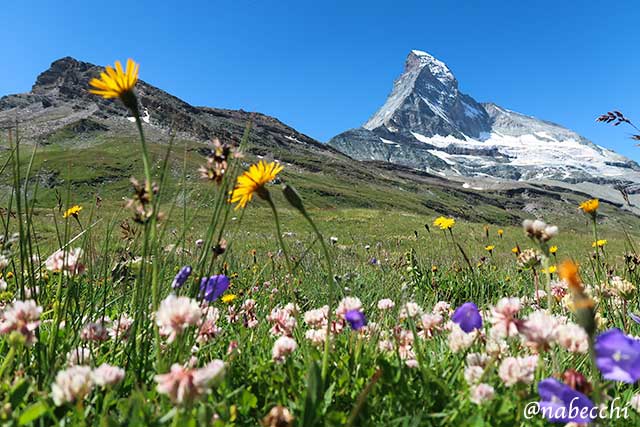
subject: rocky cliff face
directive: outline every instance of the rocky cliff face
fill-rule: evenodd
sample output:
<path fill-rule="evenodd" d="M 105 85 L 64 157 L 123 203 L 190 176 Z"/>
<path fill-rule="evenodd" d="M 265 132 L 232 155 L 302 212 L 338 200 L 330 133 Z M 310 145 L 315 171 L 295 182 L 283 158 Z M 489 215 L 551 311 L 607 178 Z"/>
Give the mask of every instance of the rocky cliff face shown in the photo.
<path fill-rule="evenodd" d="M 30 92 L 0 97 L 0 129 L 8 129 L 17 125 L 25 141 L 46 144 L 55 136 L 62 133 L 71 140 L 97 134 L 125 136 L 136 134 L 128 111 L 121 103 L 103 99 L 88 92 L 88 81 L 102 71 L 102 67 L 68 57 L 54 61 L 48 69 L 39 75 Z M 270 116 L 242 111 L 193 106 L 143 81 L 139 81 L 136 88 L 147 136 L 155 141 L 167 141 L 174 132 L 178 138 L 200 141 L 207 141 L 215 137 L 231 142 L 239 143 L 248 123 L 252 123 L 248 151 L 258 155 L 282 155 L 283 160 L 289 152 L 292 161 L 309 153 L 334 158 L 341 155 L 335 150 L 301 133 Z"/>
<path fill-rule="evenodd" d="M 425 52 L 414 50 L 408 55 L 403 73 L 396 81 L 392 92 L 381 109 L 362 126 L 366 129 L 373 130 L 383 127 L 392 132 L 405 132 L 409 130 L 426 135 L 451 135 L 461 138 L 465 135 L 476 137 L 490 129 L 489 117 L 482 107 L 472 98 L 460 92 L 456 78 L 445 64 Z"/>
<path fill-rule="evenodd" d="M 640 182 L 640 165 L 612 151 L 596 145 L 574 132 L 556 124 L 514 112 L 493 104 L 481 104 L 459 91 L 458 82 L 447 65 L 425 52 L 413 50 L 407 57 L 403 73 L 395 82 L 393 89 L 386 102 L 361 128 L 349 130 L 328 141 L 330 145 L 358 160 L 380 160 L 450 176 L 486 177 L 513 180 L 555 180 L 573 183 L 587 182 L 620 186 L 629 186 Z"/>

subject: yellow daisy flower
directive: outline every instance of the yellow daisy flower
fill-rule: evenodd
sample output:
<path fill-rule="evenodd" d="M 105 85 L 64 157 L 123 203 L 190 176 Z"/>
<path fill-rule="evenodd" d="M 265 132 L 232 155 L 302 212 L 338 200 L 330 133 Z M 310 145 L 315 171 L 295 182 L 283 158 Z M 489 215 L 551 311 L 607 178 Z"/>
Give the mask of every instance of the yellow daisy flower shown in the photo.
<path fill-rule="evenodd" d="M 82 207 L 78 205 L 74 205 L 63 213 L 63 218 L 67 218 L 71 216 L 78 218 L 79 212 L 83 209 Z"/>
<path fill-rule="evenodd" d="M 549 252 L 552 254 L 556 254 L 558 249 L 558 247 L 554 245 L 549 248 Z"/>
<path fill-rule="evenodd" d="M 498 229 L 498 231 L 497 232 L 500 237 L 502 237 L 504 233 L 504 230 L 502 229 Z"/>
<path fill-rule="evenodd" d="M 222 295 L 221 301 L 224 303 L 230 303 L 236 299 L 238 297 L 234 294 L 227 294 L 223 296 Z"/>
<path fill-rule="evenodd" d="M 284 167 L 275 162 L 268 163 L 262 160 L 258 163 L 250 166 L 249 170 L 245 172 L 237 178 L 236 185 L 232 192 L 230 202 L 237 203 L 236 209 L 243 208 L 252 200 L 254 193 L 263 198 L 269 197 L 267 192 L 266 194 L 265 184 L 274 180 L 277 175 Z"/>
<path fill-rule="evenodd" d="M 453 218 L 449 218 L 442 216 L 437 218 L 433 221 L 433 225 L 438 227 L 442 230 L 452 229 L 455 224 L 455 219 Z"/>
<path fill-rule="evenodd" d="M 602 239 L 592 242 L 592 247 L 595 248 L 596 246 L 599 247 L 603 247 L 608 243 L 606 239 Z"/>
<path fill-rule="evenodd" d="M 597 210 L 599 207 L 599 200 L 597 199 L 592 199 L 585 201 L 580 204 L 579 207 L 584 213 L 594 214 Z"/>
<path fill-rule="evenodd" d="M 105 67 L 105 72 L 102 72 L 99 79 L 95 78 L 91 79 L 89 83 L 93 88 L 89 92 L 100 96 L 106 99 L 118 98 L 122 98 L 132 91 L 138 79 L 139 64 L 136 64 L 132 59 L 128 59 L 126 69 L 124 71 L 119 60 L 115 62 L 115 69 L 110 66 Z"/>
<path fill-rule="evenodd" d="M 495 245 L 487 245 L 486 247 L 485 245 L 485 250 L 489 252 L 491 252 L 495 249 Z"/>

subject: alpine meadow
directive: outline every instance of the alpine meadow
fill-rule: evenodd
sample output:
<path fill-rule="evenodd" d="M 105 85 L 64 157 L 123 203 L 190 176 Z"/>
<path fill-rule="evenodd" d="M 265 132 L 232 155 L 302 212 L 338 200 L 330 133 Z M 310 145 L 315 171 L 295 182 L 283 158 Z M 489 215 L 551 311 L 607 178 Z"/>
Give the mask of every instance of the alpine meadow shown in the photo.
<path fill-rule="evenodd" d="M 0 97 L 0 304 L 0 424 L 8 426 L 398 426 L 640 426 L 640 164 L 559 124 L 467 96 L 449 66 L 428 52 L 397 47 L 403 67 L 384 103 L 362 126 L 344 130 L 323 143 L 268 115 L 240 110 L 194 106 L 143 80 L 146 62 L 130 59 L 102 67 L 67 56 L 56 60 L 38 75 L 29 92 Z M 640 140 L 640 131 L 624 112 L 605 107 L 588 118 L 612 134 L 621 128 L 631 132 L 631 140 Z"/>

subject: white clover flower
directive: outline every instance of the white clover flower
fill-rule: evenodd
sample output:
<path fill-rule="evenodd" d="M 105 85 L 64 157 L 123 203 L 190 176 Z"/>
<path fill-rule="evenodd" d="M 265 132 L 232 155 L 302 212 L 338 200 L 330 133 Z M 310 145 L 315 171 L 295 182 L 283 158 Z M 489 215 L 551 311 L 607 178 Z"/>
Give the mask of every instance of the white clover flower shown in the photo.
<path fill-rule="evenodd" d="M 394 308 L 395 307 L 395 303 L 391 299 L 385 298 L 380 300 L 379 300 L 377 304 L 377 308 L 380 310 L 390 310 Z"/>
<path fill-rule="evenodd" d="M 482 383 L 471 387 L 470 392 L 470 401 L 476 404 L 479 405 L 494 398 L 495 392 L 494 388 L 490 385 Z"/>
<path fill-rule="evenodd" d="M 309 327 L 316 328 L 326 325 L 329 307 L 326 305 L 319 309 L 313 309 L 305 312 L 304 317 L 304 321 Z"/>
<path fill-rule="evenodd" d="M 464 377 L 467 383 L 471 385 L 478 383 L 482 379 L 484 372 L 484 368 L 480 366 L 467 366 L 464 371 Z"/>
<path fill-rule="evenodd" d="M 274 362 L 280 363 L 284 362 L 287 356 L 294 352 L 297 348 L 297 344 L 295 340 L 287 336 L 280 336 L 275 342 L 272 351 L 272 358 Z"/>
<path fill-rule="evenodd" d="M 171 343 L 185 330 L 189 327 L 198 325 L 201 319 L 202 313 L 198 302 L 188 297 L 178 297 L 172 294 L 161 302 L 160 306 L 156 314 L 156 322 L 159 328 L 161 335 L 167 337 L 167 341 Z"/>
<path fill-rule="evenodd" d="M 478 330 L 474 330 L 470 333 L 466 333 L 456 324 L 450 321 L 447 326 L 451 329 L 448 338 L 448 344 L 451 351 L 455 353 L 468 348 L 472 345 L 475 340 L 479 335 Z"/>
<path fill-rule="evenodd" d="M 538 361 L 538 355 L 534 355 L 520 358 L 510 357 L 503 360 L 499 368 L 498 374 L 507 387 L 510 387 L 518 383 L 530 384 L 533 380 Z"/>
<path fill-rule="evenodd" d="M 521 332 L 527 345 L 531 347 L 536 351 L 540 351 L 550 347 L 556 340 L 557 334 L 557 328 L 560 324 L 559 320 L 555 317 L 542 310 L 538 310 L 530 314 L 522 325 Z"/>
<path fill-rule="evenodd" d="M 27 345 L 31 345 L 37 341 L 35 330 L 40 326 L 40 316 L 42 312 L 42 307 L 38 306 L 35 301 L 31 300 L 23 301 L 19 300 L 15 302 L 3 312 L 0 312 L 0 335 L 7 335 L 15 331 L 21 334 L 25 339 Z"/>
<path fill-rule="evenodd" d="M 225 365 L 223 361 L 216 359 L 206 365 L 205 367 L 198 369 L 187 367 L 174 363 L 168 373 L 155 376 L 155 381 L 158 383 L 157 388 L 158 393 L 167 395 L 174 404 L 181 405 L 188 405 L 208 393 L 213 385 L 224 376 Z"/>
<path fill-rule="evenodd" d="M 84 347 L 79 347 L 69 351 L 66 356 L 67 365 L 70 366 L 83 365 L 87 365 L 91 363 L 93 359 L 91 353 L 89 349 Z"/>
<path fill-rule="evenodd" d="M 124 379 L 125 375 L 124 369 L 104 363 L 97 368 L 93 370 L 92 374 L 94 383 L 100 387 L 108 387 L 116 385 L 120 383 Z"/>
<path fill-rule="evenodd" d="M 522 306 L 519 298 L 501 298 L 495 306 L 491 308 L 491 314 L 488 321 L 492 324 L 491 333 L 497 337 L 510 337 L 518 334 L 517 320 L 517 316 Z"/>
<path fill-rule="evenodd" d="M 414 302 L 407 302 L 403 307 L 400 312 L 399 316 L 401 319 L 414 318 L 417 316 L 422 314 L 423 310 L 421 306 Z"/>
<path fill-rule="evenodd" d="M 310 329 L 305 332 L 305 338 L 311 342 L 313 346 L 319 347 L 323 345 L 325 341 L 326 337 L 326 328 L 321 328 L 319 329 Z"/>
<path fill-rule="evenodd" d="M 65 370 L 59 371 L 56 376 L 55 381 L 52 386 L 51 396 L 56 406 L 60 406 L 66 403 L 71 403 L 83 400 L 93 389 L 94 385 L 91 367 L 79 365 L 73 366 Z"/>
<path fill-rule="evenodd" d="M 576 324 L 571 323 L 558 326 L 557 331 L 556 330 L 558 344 L 567 350 L 574 353 L 586 353 L 589 348 L 589 340 L 588 335 L 582 327 Z"/>
<path fill-rule="evenodd" d="M 335 312 L 338 317 L 343 319 L 347 312 L 353 310 L 362 311 L 362 304 L 359 298 L 353 297 L 348 296 L 341 300 Z"/>

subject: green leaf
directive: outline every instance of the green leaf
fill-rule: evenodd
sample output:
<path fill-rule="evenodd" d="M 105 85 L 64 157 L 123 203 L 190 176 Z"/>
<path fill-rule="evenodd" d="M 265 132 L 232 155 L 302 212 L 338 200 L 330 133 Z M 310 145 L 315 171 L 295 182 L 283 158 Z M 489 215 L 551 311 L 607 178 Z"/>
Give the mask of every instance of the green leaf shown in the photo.
<path fill-rule="evenodd" d="M 324 397 L 322 411 L 322 415 L 324 415 L 329 407 L 330 407 L 333 400 L 334 390 L 336 384 L 332 383 L 327 389 L 324 394 Z"/>
<path fill-rule="evenodd" d="M 46 414 L 49 410 L 48 406 L 44 402 L 40 401 L 31 405 L 20 415 L 19 420 L 19 425 L 23 426 L 30 423 Z"/>
<path fill-rule="evenodd" d="M 251 409 L 256 408 L 258 400 L 256 396 L 249 390 L 245 389 L 242 394 L 240 398 L 239 406 L 239 410 L 242 415 L 247 415 Z"/>
<path fill-rule="evenodd" d="M 28 392 L 30 383 L 24 380 L 14 385 L 10 393 L 10 401 L 12 408 L 18 408 L 22 402 L 27 392 Z"/>
<path fill-rule="evenodd" d="M 177 408 L 173 408 L 163 416 L 160 418 L 159 423 L 161 424 L 165 424 L 173 420 L 174 417 L 177 416 L 177 412 L 178 412 Z"/>
<path fill-rule="evenodd" d="M 486 426 L 486 425 L 483 418 L 480 414 L 477 414 L 471 418 L 469 422 L 469 426 L 472 427 L 482 427 Z"/>
<path fill-rule="evenodd" d="M 318 363 L 312 363 L 308 372 L 307 385 L 302 416 L 302 420 L 301 427 L 312 427 L 316 425 L 318 420 L 318 409 L 320 397 L 323 395 L 323 381 L 321 377 L 321 371 Z"/>

